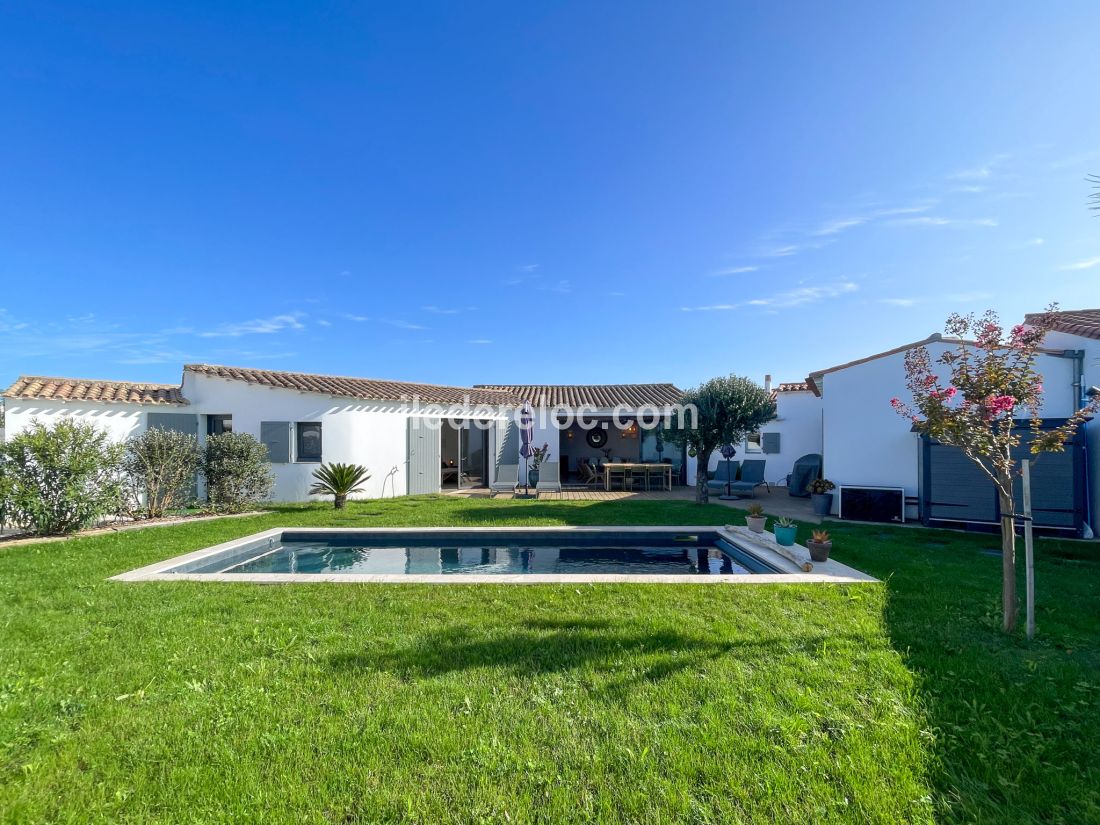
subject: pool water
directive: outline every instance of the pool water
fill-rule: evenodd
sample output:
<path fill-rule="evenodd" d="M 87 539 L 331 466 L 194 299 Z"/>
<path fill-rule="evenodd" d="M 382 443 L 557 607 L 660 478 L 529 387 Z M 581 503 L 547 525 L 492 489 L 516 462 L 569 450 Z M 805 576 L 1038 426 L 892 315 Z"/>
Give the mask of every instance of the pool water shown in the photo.
<path fill-rule="evenodd" d="M 713 533 L 678 535 L 667 533 L 589 533 L 564 540 L 562 535 L 472 533 L 395 535 L 391 533 L 297 534 L 287 529 L 280 538 L 244 552 L 233 553 L 173 571 L 190 573 L 422 575 L 473 574 L 654 574 L 696 576 L 771 573 L 778 572 L 762 560 Z"/>

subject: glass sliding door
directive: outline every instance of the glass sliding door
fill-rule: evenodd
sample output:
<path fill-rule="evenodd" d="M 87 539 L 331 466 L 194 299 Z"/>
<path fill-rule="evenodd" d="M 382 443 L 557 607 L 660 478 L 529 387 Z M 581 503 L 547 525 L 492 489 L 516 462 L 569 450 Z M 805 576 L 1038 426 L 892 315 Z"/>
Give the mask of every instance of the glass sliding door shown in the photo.
<path fill-rule="evenodd" d="M 487 431 L 475 421 L 465 421 L 463 427 L 459 432 L 459 487 L 484 487 L 487 483 L 488 442 Z"/>

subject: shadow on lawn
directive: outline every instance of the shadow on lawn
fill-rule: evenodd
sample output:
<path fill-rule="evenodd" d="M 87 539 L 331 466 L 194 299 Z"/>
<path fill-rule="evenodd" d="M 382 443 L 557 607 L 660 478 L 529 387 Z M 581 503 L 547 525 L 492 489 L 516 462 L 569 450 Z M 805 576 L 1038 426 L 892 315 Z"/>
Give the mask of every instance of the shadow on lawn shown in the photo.
<path fill-rule="evenodd" d="M 528 619 L 513 625 L 473 631 L 467 628 L 446 628 L 425 633 L 406 646 L 395 650 L 369 650 L 336 654 L 328 661 L 333 668 L 348 671 L 384 670 L 408 679 L 425 679 L 480 668 L 503 668 L 521 676 L 590 669 L 609 678 L 598 690 L 617 698 L 635 684 L 657 681 L 724 656 L 734 656 L 743 659 L 771 658 L 779 653 L 817 653 L 826 640 L 831 650 L 847 644 L 865 647 L 867 638 L 833 634 L 781 639 L 768 638 L 727 640 L 702 638 L 674 630 L 637 631 L 597 618 L 575 619 Z"/>
<path fill-rule="evenodd" d="M 1008 636 L 1000 631 L 1000 559 L 982 555 L 990 538 L 944 531 L 898 529 L 871 534 L 852 526 L 830 525 L 835 541 L 843 541 L 853 551 L 847 561 L 887 581 L 890 593 L 883 619 L 892 644 L 916 678 L 931 751 L 936 754 L 930 765 L 938 816 L 942 821 L 1039 823 L 1100 821 L 1100 774 L 1095 757 L 1095 743 L 1100 740 L 1100 617 L 1100 562 L 1093 546 L 1045 541 L 1037 547 L 1038 636 L 1029 643 L 1021 631 Z M 892 544 L 889 555 L 883 553 L 884 541 Z"/>

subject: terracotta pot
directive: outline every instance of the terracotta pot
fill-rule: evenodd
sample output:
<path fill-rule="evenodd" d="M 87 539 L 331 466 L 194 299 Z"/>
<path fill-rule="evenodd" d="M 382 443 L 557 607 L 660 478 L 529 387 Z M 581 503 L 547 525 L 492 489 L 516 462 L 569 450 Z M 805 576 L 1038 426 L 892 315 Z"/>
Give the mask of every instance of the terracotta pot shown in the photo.
<path fill-rule="evenodd" d="M 752 532 L 761 533 L 764 531 L 767 519 L 767 516 L 746 516 L 746 525 Z"/>
<path fill-rule="evenodd" d="M 821 543 L 810 540 L 805 544 L 810 554 L 811 559 L 816 562 L 823 562 L 828 561 L 832 545 L 831 541 Z"/>

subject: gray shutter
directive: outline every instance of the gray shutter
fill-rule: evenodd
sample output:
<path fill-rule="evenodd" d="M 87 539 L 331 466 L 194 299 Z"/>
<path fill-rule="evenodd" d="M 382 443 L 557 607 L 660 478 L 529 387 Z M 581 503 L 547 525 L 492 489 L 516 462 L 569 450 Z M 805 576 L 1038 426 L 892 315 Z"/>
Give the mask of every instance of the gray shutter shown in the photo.
<path fill-rule="evenodd" d="M 762 452 L 766 454 L 775 454 L 780 452 L 780 432 L 766 432 L 762 434 Z"/>
<path fill-rule="evenodd" d="M 260 441 L 267 447 L 269 463 L 290 463 L 290 440 L 291 426 L 290 422 L 272 422 L 266 421 L 260 423 Z"/>
<path fill-rule="evenodd" d="M 412 417 L 408 418 L 407 460 L 407 488 L 409 494 L 438 493 L 441 488 L 441 448 L 439 428 L 428 426 L 423 418 Z"/>
<path fill-rule="evenodd" d="M 496 466 L 518 462 L 519 438 L 518 424 L 511 418 L 495 421 L 496 447 Z"/>
<path fill-rule="evenodd" d="M 159 429 L 168 431 L 185 433 L 198 436 L 198 418 L 197 414 L 163 413 L 148 412 L 146 416 L 146 423 L 147 429 Z"/>

